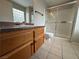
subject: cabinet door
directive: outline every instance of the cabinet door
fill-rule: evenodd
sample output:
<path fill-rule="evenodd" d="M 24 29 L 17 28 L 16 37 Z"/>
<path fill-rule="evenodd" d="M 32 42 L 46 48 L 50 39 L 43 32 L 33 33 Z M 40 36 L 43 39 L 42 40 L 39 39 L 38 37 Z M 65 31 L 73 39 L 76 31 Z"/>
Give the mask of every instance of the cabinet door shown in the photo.
<path fill-rule="evenodd" d="M 44 42 L 44 38 L 42 37 L 36 41 L 35 42 L 35 52 L 41 47 Z"/>
<path fill-rule="evenodd" d="M 41 35 L 43 38 L 44 34 L 44 28 L 36 28 L 35 31 L 35 40 L 37 40 Z"/>
<path fill-rule="evenodd" d="M 2 56 L 2 59 L 29 59 L 30 58 L 32 54 L 31 55 L 32 51 L 31 53 L 32 48 L 31 50 L 31 45 L 32 44 L 28 43 L 19 48 L 10 53 L 6 54 L 8 55 Z"/>

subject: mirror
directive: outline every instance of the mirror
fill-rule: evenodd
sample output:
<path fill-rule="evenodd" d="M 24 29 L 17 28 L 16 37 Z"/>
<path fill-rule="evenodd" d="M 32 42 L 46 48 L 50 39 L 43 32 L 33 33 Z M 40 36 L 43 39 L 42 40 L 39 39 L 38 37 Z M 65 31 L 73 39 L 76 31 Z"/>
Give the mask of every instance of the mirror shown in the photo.
<path fill-rule="evenodd" d="M 33 17 L 33 4 L 32 0 L 0 0 L 0 23 L 1 21 L 4 22 L 18 22 L 22 23 L 23 22 L 28 23 L 32 23 Z"/>

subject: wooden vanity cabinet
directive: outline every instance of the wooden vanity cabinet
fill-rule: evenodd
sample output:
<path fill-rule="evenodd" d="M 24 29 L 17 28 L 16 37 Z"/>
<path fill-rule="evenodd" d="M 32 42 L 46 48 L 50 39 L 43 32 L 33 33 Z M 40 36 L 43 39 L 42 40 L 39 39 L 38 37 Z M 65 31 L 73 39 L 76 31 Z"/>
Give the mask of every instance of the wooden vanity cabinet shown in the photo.
<path fill-rule="evenodd" d="M 0 32 L 0 59 L 28 59 L 41 47 L 44 42 L 44 27 L 36 27 L 36 28 L 25 30 L 20 30 L 8 32 Z"/>
<path fill-rule="evenodd" d="M 35 31 L 35 52 L 41 47 L 44 42 L 44 28 L 43 27 L 41 28 L 36 28 Z"/>

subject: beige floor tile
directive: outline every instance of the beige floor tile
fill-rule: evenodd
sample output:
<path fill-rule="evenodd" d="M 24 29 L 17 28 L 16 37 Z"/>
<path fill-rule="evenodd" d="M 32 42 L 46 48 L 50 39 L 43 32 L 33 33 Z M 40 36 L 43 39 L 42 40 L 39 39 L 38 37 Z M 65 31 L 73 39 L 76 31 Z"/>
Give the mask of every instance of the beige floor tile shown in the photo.
<path fill-rule="evenodd" d="M 66 53 L 63 55 L 63 59 L 78 59 L 78 57 L 74 54 L 70 54 Z"/>
<path fill-rule="evenodd" d="M 63 47 L 63 59 L 78 59 L 78 58 L 75 53 L 74 48 L 73 50 L 72 45 L 68 45 L 70 46 L 66 45 L 64 46 Z"/>
<path fill-rule="evenodd" d="M 52 47 L 49 52 L 56 55 L 61 56 L 62 54 L 61 53 L 61 49 L 60 49 L 56 47 Z"/>
<path fill-rule="evenodd" d="M 65 53 L 69 52 L 67 53 L 73 53 L 74 54 L 75 53 L 73 48 L 69 47 L 63 47 L 63 52 Z"/>
<path fill-rule="evenodd" d="M 54 43 L 53 46 L 55 49 L 61 49 L 61 44 L 58 44 Z"/>
<path fill-rule="evenodd" d="M 38 50 L 35 55 L 36 56 L 40 59 L 46 59 L 46 57 L 48 53 L 48 51 L 46 50 L 41 49 L 43 50 Z"/>
<path fill-rule="evenodd" d="M 51 47 L 51 46 L 47 44 L 43 44 L 40 49 L 43 49 L 49 51 Z"/>
<path fill-rule="evenodd" d="M 73 48 L 75 52 L 79 59 L 79 46 L 75 45 L 72 45 Z"/>
<path fill-rule="evenodd" d="M 63 59 L 61 57 L 53 54 L 48 54 L 46 59 Z"/>
<path fill-rule="evenodd" d="M 39 59 L 37 56 L 33 55 L 30 59 Z"/>

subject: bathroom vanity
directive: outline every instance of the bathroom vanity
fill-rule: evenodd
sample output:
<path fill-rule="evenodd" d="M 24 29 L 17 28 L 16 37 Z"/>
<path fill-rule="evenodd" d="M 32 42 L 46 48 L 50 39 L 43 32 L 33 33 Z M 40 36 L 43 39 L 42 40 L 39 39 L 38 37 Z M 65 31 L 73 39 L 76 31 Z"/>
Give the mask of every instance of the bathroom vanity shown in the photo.
<path fill-rule="evenodd" d="M 12 27 L 5 27 L 7 28 L 4 27 L 0 28 L 0 58 L 3 59 L 27 59 L 31 57 L 42 45 L 44 42 L 44 26 L 21 26 L 17 27 L 19 26 L 15 27 L 16 26 Z"/>

